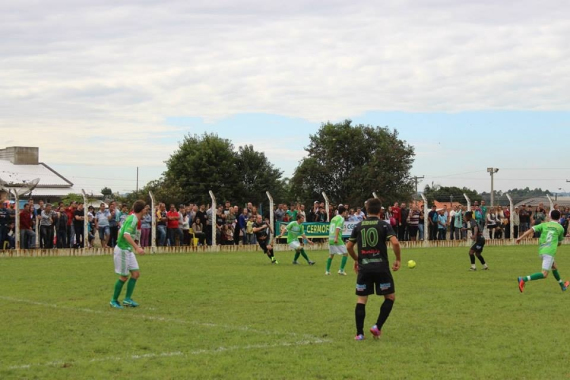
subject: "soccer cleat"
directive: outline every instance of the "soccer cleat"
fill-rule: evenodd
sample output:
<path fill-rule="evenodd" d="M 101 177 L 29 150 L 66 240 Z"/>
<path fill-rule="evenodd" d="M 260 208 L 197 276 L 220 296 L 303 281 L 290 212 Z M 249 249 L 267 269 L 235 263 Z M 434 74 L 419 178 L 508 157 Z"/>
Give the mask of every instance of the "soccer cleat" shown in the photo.
<path fill-rule="evenodd" d="M 348 274 L 343 270 L 339 270 L 338 273 L 340 275 L 345 276 Z"/>
<path fill-rule="evenodd" d="M 354 339 L 358 341 L 361 341 L 365 339 L 364 335 L 363 334 L 360 334 L 356 335 Z"/>
<path fill-rule="evenodd" d="M 110 306 L 114 308 L 120 309 L 124 309 L 123 308 L 119 302 L 115 300 L 111 300 L 110 302 Z"/>
<path fill-rule="evenodd" d="M 327 274 L 327 276 L 331 274 L 330 271 L 326 271 L 325 274 L 326 276 Z"/>
<path fill-rule="evenodd" d="M 299 264 L 298 261 L 293 261 L 292 264 L 297 265 Z"/>
<path fill-rule="evenodd" d="M 518 277 L 519 289 L 521 293 L 523 292 L 525 285 L 525 283 L 522 277 Z"/>
<path fill-rule="evenodd" d="M 483 270 L 489 270 L 488 266 L 486 264 L 483 268 Z"/>
<path fill-rule="evenodd" d="M 123 300 L 123 306 L 130 307 L 138 307 L 139 305 L 138 303 L 131 299 L 127 299 Z"/>
<path fill-rule="evenodd" d="M 308 264 L 311 265 L 315 265 L 315 262 L 313 261 L 308 261 Z"/>
<path fill-rule="evenodd" d="M 371 327 L 370 331 L 372 334 L 374 339 L 379 339 L 381 335 L 381 330 L 378 329 L 377 325 L 375 325 Z"/>
<path fill-rule="evenodd" d="M 470 267 L 470 269 L 468 270 L 472 271 L 476 271 L 477 270 L 476 267 Z"/>
<path fill-rule="evenodd" d="M 279 262 L 277 260 L 273 259 L 272 262 L 272 264 L 279 264 Z"/>
<path fill-rule="evenodd" d="M 567 289 L 570 285 L 570 281 L 567 281 L 562 284 L 561 285 L 561 289 L 562 291 L 566 291 Z"/>

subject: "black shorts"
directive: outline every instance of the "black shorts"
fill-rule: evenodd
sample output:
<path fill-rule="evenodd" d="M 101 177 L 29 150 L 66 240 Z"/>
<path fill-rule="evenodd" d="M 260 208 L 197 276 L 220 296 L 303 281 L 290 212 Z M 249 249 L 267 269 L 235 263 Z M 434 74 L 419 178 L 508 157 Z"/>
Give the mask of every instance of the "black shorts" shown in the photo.
<path fill-rule="evenodd" d="M 471 250 L 477 253 L 481 253 L 483 250 L 485 243 L 485 239 L 483 236 L 479 236 L 474 244 L 472 245 Z"/>
<path fill-rule="evenodd" d="M 382 272 L 377 272 L 363 273 L 359 271 L 356 284 L 356 296 L 367 296 L 375 293 L 378 295 L 387 295 L 395 293 L 395 287 L 391 272 L 389 270 Z"/>
<path fill-rule="evenodd" d="M 265 240 L 258 240 L 258 243 L 260 247 L 263 251 L 265 253 L 269 252 L 268 251 L 267 244 L 267 239 Z"/>

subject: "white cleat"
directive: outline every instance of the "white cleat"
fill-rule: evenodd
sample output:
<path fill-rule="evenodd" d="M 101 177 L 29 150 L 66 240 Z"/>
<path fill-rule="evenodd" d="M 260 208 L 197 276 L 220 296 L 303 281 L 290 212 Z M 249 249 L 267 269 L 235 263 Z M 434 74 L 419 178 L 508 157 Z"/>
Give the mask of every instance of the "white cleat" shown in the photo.
<path fill-rule="evenodd" d="M 339 270 L 338 273 L 340 275 L 345 276 L 348 274 L 344 271 Z"/>
<path fill-rule="evenodd" d="M 325 275 L 327 275 L 327 276 L 331 274 L 328 270 L 327 272 L 326 270 Z"/>

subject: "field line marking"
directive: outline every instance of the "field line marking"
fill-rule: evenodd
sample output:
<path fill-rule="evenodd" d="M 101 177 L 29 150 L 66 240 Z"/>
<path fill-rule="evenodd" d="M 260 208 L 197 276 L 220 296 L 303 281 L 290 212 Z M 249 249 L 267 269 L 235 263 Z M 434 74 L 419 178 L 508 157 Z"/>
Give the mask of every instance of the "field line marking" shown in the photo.
<path fill-rule="evenodd" d="M 212 328 L 223 328 L 226 330 L 243 331 L 261 335 L 278 336 L 284 336 L 301 337 L 312 340 L 320 340 L 320 338 L 307 334 L 299 334 L 292 332 L 281 332 L 265 331 L 253 329 L 247 326 L 217 325 L 218 324 L 200 322 L 180 319 L 146 315 L 142 314 L 122 313 L 117 309 L 117 313 L 113 314 L 109 312 L 84 308 L 78 308 L 29 300 L 4 296 L 0 296 L 2 300 L 27 304 L 38 306 L 47 307 L 60 310 L 73 311 L 77 311 L 94 314 L 110 316 L 116 316 L 136 318 L 147 320 L 173 323 L 186 324 Z"/>
<path fill-rule="evenodd" d="M 11 370 L 18 370 L 29 369 L 33 367 L 62 366 L 67 364 L 78 365 L 87 363 L 96 363 L 110 361 L 118 361 L 163 358 L 164 357 L 182 357 L 207 354 L 214 354 L 231 351 L 241 351 L 257 349 L 269 349 L 283 347 L 306 346 L 306 345 L 330 343 L 331 340 L 319 339 L 313 340 L 306 340 L 294 342 L 289 342 L 270 344 L 260 344 L 241 346 L 223 346 L 213 349 L 204 349 L 194 350 L 186 352 L 178 351 L 158 353 L 151 353 L 125 356 L 121 357 L 117 356 L 113 356 L 100 358 L 95 358 L 88 360 L 82 360 L 67 362 L 59 360 L 42 363 L 33 363 L 21 365 L 11 366 L 6 369 Z"/>

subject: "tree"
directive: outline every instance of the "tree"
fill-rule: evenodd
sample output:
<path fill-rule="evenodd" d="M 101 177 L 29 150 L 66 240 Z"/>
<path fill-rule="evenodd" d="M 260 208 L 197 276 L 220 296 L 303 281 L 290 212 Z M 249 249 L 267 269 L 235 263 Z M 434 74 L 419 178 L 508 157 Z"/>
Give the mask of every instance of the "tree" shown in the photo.
<path fill-rule="evenodd" d="M 465 187 L 461 188 L 453 186 L 451 187 L 444 187 L 432 184 L 432 186 L 426 185 L 424 190 L 424 194 L 430 203 L 435 200 L 439 202 L 450 202 L 452 198 L 454 200 L 452 201 L 464 203 L 466 202 L 463 194 L 465 194 L 470 198 L 471 202 L 477 201 L 481 201 L 482 197 L 476 190 L 472 190 Z"/>
<path fill-rule="evenodd" d="M 263 153 L 256 152 L 251 144 L 241 147 L 236 151 L 230 140 L 221 138 L 214 134 L 205 133 L 201 135 L 187 135 L 179 145 L 179 149 L 166 161 L 167 169 L 162 179 L 157 184 L 159 189 L 170 188 L 168 192 L 156 189 L 156 198 L 161 200 L 161 191 L 165 197 L 178 197 L 181 201 L 188 202 L 209 203 L 210 199 L 208 191 L 212 190 L 216 196 L 218 204 L 227 200 L 238 203 L 252 202 L 256 205 L 266 199 L 265 190 L 278 193 L 283 191 L 283 184 L 281 180 L 282 171 L 276 170 Z"/>
<path fill-rule="evenodd" d="M 102 190 L 101 188 L 101 195 L 102 193 L 105 198 L 112 198 L 113 194 L 112 190 L 110 188 L 106 187 L 105 186 Z"/>
<path fill-rule="evenodd" d="M 309 154 L 296 169 L 291 182 L 293 194 L 301 201 L 305 203 L 321 198 L 321 191 L 325 192 L 333 203 L 363 204 L 375 191 L 386 204 L 396 201 L 409 200 L 414 191 L 414 185 L 409 172 L 413 162 L 414 148 L 398 138 L 398 132 L 387 128 L 359 125 L 353 126 L 349 119 L 343 122 L 335 124 L 330 123 L 322 124 L 318 132 L 310 137 L 310 143 L 306 150 Z"/>

